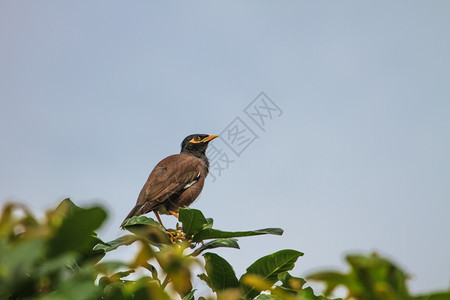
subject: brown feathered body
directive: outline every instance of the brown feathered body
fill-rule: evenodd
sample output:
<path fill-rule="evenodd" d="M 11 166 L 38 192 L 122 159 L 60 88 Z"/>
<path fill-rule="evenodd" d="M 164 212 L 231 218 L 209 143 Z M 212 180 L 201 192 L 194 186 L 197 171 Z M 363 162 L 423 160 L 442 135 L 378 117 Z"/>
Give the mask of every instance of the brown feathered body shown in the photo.
<path fill-rule="evenodd" d="M 193 203 L 202 191 L 205 179 L 208 173 L 208 161 L 190 154 L 180 153 L 181 154 L 172 155 L 164 159 L 158 163 L 150 174 L 140 193 L 135 206 L 126 218 L 147 213 L 155 210 L 163 214 L 169 214 L 168 210 L 177 212 L 180 207 L 188 206 Z"/>

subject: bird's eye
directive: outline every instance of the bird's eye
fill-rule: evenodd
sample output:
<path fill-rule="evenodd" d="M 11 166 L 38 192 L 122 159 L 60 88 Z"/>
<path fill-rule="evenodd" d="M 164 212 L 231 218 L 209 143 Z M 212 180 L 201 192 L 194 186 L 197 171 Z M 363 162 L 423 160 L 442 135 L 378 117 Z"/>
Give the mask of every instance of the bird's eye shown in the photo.
<path fill-rule="evenodd" d="M 196 144 L 201 142 L 202 140 L 203 139 L 199 136 L 194 136 L 194 138 L 193 136 L 189 142 L 192 143 Z"/>

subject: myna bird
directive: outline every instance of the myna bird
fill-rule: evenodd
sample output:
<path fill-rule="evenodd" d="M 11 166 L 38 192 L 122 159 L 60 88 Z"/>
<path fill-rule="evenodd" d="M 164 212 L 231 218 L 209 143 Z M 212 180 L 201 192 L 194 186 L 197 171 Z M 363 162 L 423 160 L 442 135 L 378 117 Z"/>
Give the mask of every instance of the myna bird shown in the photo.
<path fill-rule="evenodd" d="M 181 150 L 180 154 L 172 155 L 164 159 L 158 163 L 150 174 L 140 193 L 135 206 L 124 220 L 123 225 L 125 220 L 133 216 L 138 216 L 153 211 L 162 226 L 162 222 L 158 213 L 165 214 L 172 214 L 178 218 L 177 212 L 180 207 L 186 207 L 193 203 L 202 191 L 205 179 L 209 170 L 209 162 L 205 154 L 209 142 L 219 136 L 216 135 L 194 134 L 186 137 L 181 144 Z"/>

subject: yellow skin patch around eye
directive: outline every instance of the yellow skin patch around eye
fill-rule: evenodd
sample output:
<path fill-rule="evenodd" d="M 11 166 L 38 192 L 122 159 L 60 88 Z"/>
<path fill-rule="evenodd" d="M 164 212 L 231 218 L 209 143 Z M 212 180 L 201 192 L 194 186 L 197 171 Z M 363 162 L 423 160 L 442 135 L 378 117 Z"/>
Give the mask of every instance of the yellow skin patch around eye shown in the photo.
<path fill-rule="evenodd" d="M 193 143 L 202 143 L 210 141 L 218 137 L 218 135 L 211 135 L 201 140 L 195 140 L 195 138 L 193 138 L 188 142 Z"/>

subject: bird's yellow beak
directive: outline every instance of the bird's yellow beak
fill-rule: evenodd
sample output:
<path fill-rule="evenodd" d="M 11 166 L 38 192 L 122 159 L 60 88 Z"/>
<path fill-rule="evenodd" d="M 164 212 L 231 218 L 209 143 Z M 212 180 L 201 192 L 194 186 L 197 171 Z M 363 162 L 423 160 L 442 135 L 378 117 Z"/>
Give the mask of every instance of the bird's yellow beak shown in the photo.
<path fill-rule="evenodd" d="M 220 136 L 217 135 L 211 135 L 207 137 L 202 140 L 202 142 L 208 142 Z"/>
<path fill-rule="evenodd" d="M 197 141 L 193 138 L 188 142 L 196 144 L 199 143 L 205 143 L 210 141 L 218 137 L 218 135 L 211 135 L 201 140 L 197 140 Z"/>

